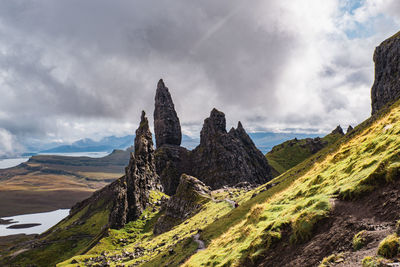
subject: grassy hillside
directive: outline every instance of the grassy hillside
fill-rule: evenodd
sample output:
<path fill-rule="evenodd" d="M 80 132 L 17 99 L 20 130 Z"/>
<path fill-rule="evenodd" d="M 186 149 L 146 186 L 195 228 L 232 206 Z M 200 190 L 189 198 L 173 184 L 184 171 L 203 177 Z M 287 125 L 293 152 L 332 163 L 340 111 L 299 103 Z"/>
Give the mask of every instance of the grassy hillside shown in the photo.
<path fill-rule="evenodd" d="M 268 254 L 280 252 L 274 249 L 281 246 L 290 248 L 288 253 L 302 244 L 309 242 L 317 230 L 321 228 L 332 213 L 334 199 L 353 201 L 375 190 L 385 184 L 394 182 L 400 175 L 400 159 L 398 152 L 400 145 L 400 106 L 398 102 L 391 108 L 386 110 L 364 122 L 347 135 L 325 148 L 267 184 L 249 192 L 230 189 L 214 192 L 214 200 L 209 202 L 199 213 L 166 233 L 154 237 L 151 230 L 153 218 L 161 215 L 156 213 L 149 214 L 145 222 L 134 222 L 123 229 L 113 232 L 85 255 L 77 256 L 58 265 L 67 266 L 89 265 L 97 261 L 109 261 L 112 266 L 119 264 L 139 264 L 143 266 L 251 266 L 261 264 L 268 266 Z M 195 233 L 206 245 L 206 249 L 197 251 L 198 246 L 195 240 Z M 225 199 L 235 199 L 240 206 L 234 209 Z"/>
<path fill-rule="evenodd" d="M 331 145 L 344 135 L 340 133 L 335 131 L 322 138 L 318 138 L 295 139 L 289 140 L 283 143 L 276 146 L 269 152 L 266 155 L 269 163 L 278 174 L 281 174 L 298 164 L 325 147 Z"/>

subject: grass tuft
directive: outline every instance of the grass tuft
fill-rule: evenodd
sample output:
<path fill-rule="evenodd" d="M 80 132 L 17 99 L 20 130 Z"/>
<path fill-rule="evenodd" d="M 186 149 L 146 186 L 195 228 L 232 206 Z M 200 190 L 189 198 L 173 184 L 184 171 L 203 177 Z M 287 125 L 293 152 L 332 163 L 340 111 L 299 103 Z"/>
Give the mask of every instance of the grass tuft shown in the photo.
<path fill-rule="evenodd" d="M 382 256 L 386 258 L 392 258 L 398 254 L 399 246 L 399 239 L 397 235 L 395 234 L 393 234 L 388 236 L 383 240 L 381 242 L 379 245 L 377 253 Z"/>

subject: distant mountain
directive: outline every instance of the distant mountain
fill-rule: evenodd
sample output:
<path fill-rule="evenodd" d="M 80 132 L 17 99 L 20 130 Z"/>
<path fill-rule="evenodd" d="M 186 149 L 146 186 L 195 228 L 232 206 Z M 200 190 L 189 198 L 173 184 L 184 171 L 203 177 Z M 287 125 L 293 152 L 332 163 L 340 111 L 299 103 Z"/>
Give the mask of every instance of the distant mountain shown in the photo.
<path fill-rule="evenodd" d="M 71 144 L 56 146 L 46 149 L 39 152 L 40 153 L 64 153 L 87 152 L 104 152 L 102 151 L 110 152 L 116 149 L 125 149 L 133 144 L 133 141 L 136 135 L 128 135 L 120 137 L 112 136 L 105 137 L 98 141 L 94 141 L 93 139 L 87 138 L 79 140 Z M 271 150 L 274 146 L 282 143 L 288 140 L 296 138 L 298 139 L 311 138 L 319 136 L 315 134 L 284 133 L 262 132 L 257 132 L 255 133 L 248 133 L 257 147 L 265 154 Z M 190 150 L 194 149 L 199 144 L 200 140 L 199 138 L 193 138 L 187 135 L 182 135 L 182 146 Z M 32 156 L 32 153 L 28 154 Z"/>
<path fill-rule="evenodd" d="M 111 136 L 105 137 L 98 141 L 95 141 L 89 138 L 82 139 L 75 142 L 70 145 L 64 145 L 41 151 L 39 153 L 62 153 L 85 152 L 101 152 L 105 151 L 110 152 L 116 149 L 125 149 L 133 144 L 134 135 L 128 135 L 121 137 Z"/>

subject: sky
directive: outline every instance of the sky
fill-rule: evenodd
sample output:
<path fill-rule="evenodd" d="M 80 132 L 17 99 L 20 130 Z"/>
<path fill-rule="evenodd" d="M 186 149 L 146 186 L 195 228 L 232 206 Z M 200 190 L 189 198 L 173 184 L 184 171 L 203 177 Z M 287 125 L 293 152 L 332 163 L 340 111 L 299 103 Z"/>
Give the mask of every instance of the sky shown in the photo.
<path fill-rule="evenodd" d="M 370 91 L 374 76 L 373 53 L 376 46 L 400 30 L 400 0 L 268 0 L 205 0 L 201 1 L 179 0 L 85 0 L 17 0 L 0 2 L 0 156 L 14 154 L 25 150 L 27 143 L 70 142 L 87 137 L 97 139 L 111 135 L 120 136 L 133 133 L 139 122 L 141 110 L 145 110 L 152 124 L 155 91 L 158 80 L 163 78 L 172 95 L 184 134 L 197 137 L 203 122 L 214 106 L 226 114 L 228 129 L 240 120 L 248 131 L 328 133 L 339 124 L 345 127 L 358 124 L 370 116 Z"/>

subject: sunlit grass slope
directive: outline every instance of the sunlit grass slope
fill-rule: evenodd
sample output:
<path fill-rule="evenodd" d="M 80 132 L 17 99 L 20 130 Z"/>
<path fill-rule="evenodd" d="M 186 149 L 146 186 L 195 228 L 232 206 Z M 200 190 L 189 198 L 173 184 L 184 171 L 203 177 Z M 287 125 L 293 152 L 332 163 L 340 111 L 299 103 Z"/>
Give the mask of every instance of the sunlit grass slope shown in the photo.
<path fill-rule="evenodd" d="M 135 264 L 142 266 L 239 266 L 255 264 L 262 258 L 271 246 L 282 240 L 283 230 L 290 236 L 289 242 L 293 244 L 305 242 L 312 238 L 314 226 L 328 216 L 330 209 L 330 199 L 338 197 L 350 200 L 398 177 L 400 165 L 400 159 L 397 152 L 400 147 L 400 122 L 400 108 L 398 103 L 358 126 L 350 134 L 343 137 L 333 144 L 320 151 L 268 183 L 270 187 L 265 185 L 249 192 L 239 191 L 232 194 L 222 191 L 204 205 L 198 214 L 188 219 L 168 232 L 155 236 L 152 231 L 155 222 L 162 213 L 148 209 L 139 220 L 129 223 L 123 230 L 109 230 L 109 236 L 103 239 L 84 255 L 76 256 L 58 265 L 60 266 L 80 266 L 94 263 L 95 259 L 106 253 L 111 266 Z M 204 241 L 207 247 L 205 250 L 197 251 L 197 245 L 193 238 L 195 233 L 200 233 L 200 239 Z M 231 198 L 239 202 L 239 207 L 233 209 L 224 198 Z M 140 251 L 132 259 L 123 255 Z"/>
<path fill-rule="evenodd" d="M 162 266 L 164 259 L 170 262 L 174 262 L 176 267 L 179 263 L 183 263 L 187 256 L 196 252 L 197 244 L 192 240 L 192 236 L 223 216 L 233 209 L 232 205 L 225 201 L 219 199 L 223 196 L 215 195 L 213 200 L 209 199 L 203 206 L 199 212 L 171 230 L 165 233 L 158 235 L 153 235 L 153 228 L 155 223 L 162 213 L 149 207 L 138 220 L 129 223 L 123 229 L 117 230 L 110 229 L 107 237 L 103 238 L 100 242 L 84 255 L 76 256 L 71 259 L 59 264 L 58 266 L 71 266 L 71 262 L 78 262 L 77 267 L 80 264 L 93 264 L 95 258 L 106 253 L 109 258 L 121 256 L 124 260 L 113 260 L 109 263 L 113 266 L 122 263 L 126 265 L 144 263 L 148 262 L 157 258 L 157 265 L 150 264 L 146 266 Z M 140 251 L 139 255 L 132 259 L 128 257 L 123 257 L 122 255 L 135 252 Z M 159 257 L 165 254 L 169 255 L 169 257 Z"/>
<path fill-rule="evenodd" d="M 271 151 L 266 154 L 269 164 L 280 174 L 281 174 L 290 169 L 314 154 L 316 149 L 323 148 L 323 146 L 328 146 L 334 143 L 344 135 L 337 133 L 331 133 L 320 139 L 320 145 L 316 145 L 311 142 L 312 138 L 303 139 L 299 140 L 295 139 L 287 141 L 274 147 Z"/>
<path fill-rule="evenodd" d="M 218 236 L 212 238 L 206 250 L 200 251 L 191 257 L 183 266 L 241 266 L 245 262 L 255 262 L 262 254 L 266 252 L 271 244 L 280 240 L 282 228 L 289 226 L 291 230 L 290 243 L 299 243 L 309 240 L 312 236 L 313 229 L 317 222 L 327 216 L 330 208 L 330 198 L 337 197 L 351 199 L 370 191 L 380 184 L 389 182 L 400 175 L 400 161 L 399 152 L 400 146 L 400 108 L 398 102 L 388 113 L 383 114 L 373 122 L 373 119 L 366 121 L 349 137 L 335 146 L 326 148 L 331 152 L 279 192 L 269 196 L 265 196 L 263 200 L 250 206 L 245 216 Z M 292 178 L 285 175 L 278 177 L 275 181 Z"/>

